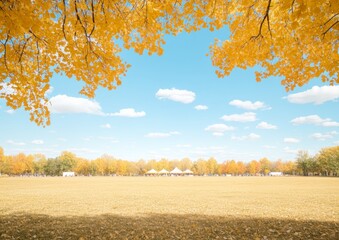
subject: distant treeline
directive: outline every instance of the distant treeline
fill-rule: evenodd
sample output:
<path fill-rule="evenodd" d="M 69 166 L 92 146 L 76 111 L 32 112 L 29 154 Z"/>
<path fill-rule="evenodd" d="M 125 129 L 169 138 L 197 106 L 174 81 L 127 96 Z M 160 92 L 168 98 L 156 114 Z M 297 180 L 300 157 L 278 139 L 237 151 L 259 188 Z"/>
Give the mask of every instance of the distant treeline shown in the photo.
<path fill-rule="evenodd" d="M 285 174 L 296 175 L 312 175 L 337 176 L 339 169 L 339 146 L 322 148 L 315 156 L 310 156 L 306 151 L 300 151 L 297 155 L 295 161 L 272 161 L 267 158 L 263 158 L 259 160 L 253 160 L 247 163 L 241 161 L 229 160 L 219 163 L 215 158 L 192 160 L 188 158 L 184 158 L 180 160 L 171 160 L 165 159 L 157 160 L 140 160 L 136 162 L 118 159 L 108 155 L 104 155 L 94 160 L 89 160 L 76 156 L 73 152 L 63 151 L 59 157 L 47 159 L 43 154 L 26 155 L 23 153 L 11 156 L 5 155 L 3 150 L 0 146 L 0 174 L 15 175 L 37 175 L 60 176 L 63 172 L 72 171 L 78 175 L 93 176 L 98 175 L 102 176 L 107 175 L 120 175 L 124 176 L 133 175 L 144 175 L 148 170 L 153 169 L 158 171 L 162 169 L 173 170 L 176 166 L 182 170 L 190 169 L 196 175 L 221 175 L 225 174 L 238 175 L 266 175 L 270 172 L 281 172 Z"/>

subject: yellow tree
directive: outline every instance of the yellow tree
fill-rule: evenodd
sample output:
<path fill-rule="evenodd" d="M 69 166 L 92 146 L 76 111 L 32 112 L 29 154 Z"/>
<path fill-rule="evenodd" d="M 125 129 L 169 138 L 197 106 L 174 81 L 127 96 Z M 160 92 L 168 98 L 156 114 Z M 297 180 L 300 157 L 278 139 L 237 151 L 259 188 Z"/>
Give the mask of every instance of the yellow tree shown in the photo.
<path fill-rule="evenodd" d="M 260 166 L 260 172 L 265 175 L 266 175 L 270 172 L 271 166 L 271 161 L 270 163 L 269 159 L 265 158 L 263 158 L 259 160 Z"/>
<path fill-rule="evenodd" d="M 208 159 L 206 163 L 207 165 L 207 170 L 208 172 L 206 173 L 211 174 L 216 174 L 218 169 L 218 164 L 215 158 L 212 157 Z"/>
<path fill-rule="evenodd" d="M 237 163 L 237 170 L 238 174 L 243 175 L 246 171 L 246 169 L 247 171 L 246 166 L 243 162 L 239 161 Z"/>
<path fill-rule="evenodd" d="M 7 105 L 15 109 L 22 107 L 30 113 L 30 119 L 40 125 L 50 124 L 48 99 L 46 93 L 50 87 L 49 82 L 54 73 L 62 73 L 85 84 L 80 93 L 93 98 L 97 87 L 103 87 L 111 90 L 121 84 L 121 76 L 125 75 L 129 65 L 123 61 L 119 55 L 122 49 L 134 49 L 136 53 L 162 54 L 165 34 L 177 34 L 182 31 L 196 31 L 202 28 L 208 28 L 212 31 L 228 25 L 231 33 L 230 39 L 223 42 L 217 41 L 210 49 L 213 66 L 218 67 L 217 76 L 222 77 L 228 75 L 236 67 L 244 68 L 260 65 L 263 72 L 257 74 L 257 80 L 270 76 L 283 76 L 282 84 L 289 90 L 306 83 L 314 77 L 320 77 L 331 84 L 338 83 L 338 61 L 339 2 L 335 0 L 312 1 L 300 0 L 241 0 L 237 1 L 207 0 L 170 0 L 166 1 L 150 0 L 120 0 L 116 1 L 100 0 L 59 0 L 55 1 L 35 0 L 9 0 L 0 2 L 0 98 L 5 99 Z"/>
<path fill-rule="evenodd" d="M 260 163 L 258 161 L 254 160 L 253 160 L 249 163 L 248 164 L 248 171 L 251 175 L 255 175 L 260 172 L 261 166 L 260 168 Z"/>
<path fill-rule="evenodd" d="M 270 76 L 278 76 L 283 78 L 281 82 L 287 90 L 292 90 L 297 86 L 302 86 L 313 78 L 321 77 L 323 81 L 332 84 L 339 83 L 338 73 L 339 69 L 338 39 L 339 29 L 339 1 L 335 0 L 312 1 L 300 0 L 261 0 L 257 1 L 251 0 L 243 0 L 239 1 L 231 1 L 228 25 L 231 33 L 230 39 L 222 42 L 217 41 L 211 49 L 213 65 L 219 68 L 216 74 L 220 77 L 228 76 L 235 67 L 245 69 L 259 65 L 263 71 L 255 73 L 257 81 Z"/>

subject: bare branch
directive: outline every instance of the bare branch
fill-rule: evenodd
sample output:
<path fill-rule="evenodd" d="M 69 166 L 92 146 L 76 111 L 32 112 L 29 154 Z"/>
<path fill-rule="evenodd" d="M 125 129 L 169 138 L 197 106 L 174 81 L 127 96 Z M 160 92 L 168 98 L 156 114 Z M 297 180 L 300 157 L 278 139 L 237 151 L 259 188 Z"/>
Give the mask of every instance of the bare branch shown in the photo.
<path fill-rule="evenodd" d="M 3 43 L 4 49 L 4 63 L 7 70 L 9 70 L 7 63 L 7 43 L 9 39 L 9 33 L 8 31 L 5 42 Z"/>
<path fill-rule="evenodd" d="M 271 33 L 269 21 L 269 11 L 271 3 L 271 0 L 269 0 L 268 3 L 264 17 L 261 22 L 260 25 L 258 34 L 256 36 L 252 36 L 251 39 L 256 39 L 260 36 L 262 36 L 262 30 L 263 24 L 267 18 L 268 26 L 268 28 L 270 32 Z"/>
<path fill-rule="evenodd" d="M 24 53 L 25 49 L 26 46 L 28 42 L 31 38 L 30 36 L 29 38 L 27 38 L 22 48 L 19 58 L 18 62 L 21 63 L 22 57 Z"/>
<path fill-rule="evenodd" d="M 330 19 L 326 21 L 323 25 L 324 26 L 328 23 L 335 17 L 339 15 L 339 13 L 337 13 L 333 15 Z"/>
<path fill-rule="evenodd" d="M 39 75 L 40 71 L 40 63 L 39 58 L 40 52 L 39 45 L 39 41 L 36 41 L 37 52 L 36 56 L 37 60 L 37 68 L 38 72 L 37 72 Z"/>
<path fill-rule="evenodd" d="M 332 29 L 335 25 L 339 23 L 339 20 L 337 21 L 330 26 L 322 35 L 323 35 L 323 39 L 324 38 L 328 31 Z"/>
<path fill-rule="evenodd" d="M 48 40 L 47 42 L 46 40 L 41 38 L 35 34 L 32 30 L 29 30 L 29 34 L 30 32 L 34 37 L 40 41 L 43 41 L 41 42 L 45 43 L 46 46 L 48 44 Z"/>
<path fill-rule="evenodd" d="M 64 14 L 63 18 L 62 29 L 65 40 L 67 41 L 65 30 L 66 16 L 67 16 L 66 11 L 66 4 L 65 0 L 63 0 L 63 16 Z"/>
<path fill-rule="evenodd" d="M 93 26 L 91 31 L 89 35 L 90 38 L 93 33 L 95 29 L 95 14 L 94 10 L 95 12 L 94 8 L 94 4 L 93 0 L 91 0 L 91 6 L 92 18 Z"/>

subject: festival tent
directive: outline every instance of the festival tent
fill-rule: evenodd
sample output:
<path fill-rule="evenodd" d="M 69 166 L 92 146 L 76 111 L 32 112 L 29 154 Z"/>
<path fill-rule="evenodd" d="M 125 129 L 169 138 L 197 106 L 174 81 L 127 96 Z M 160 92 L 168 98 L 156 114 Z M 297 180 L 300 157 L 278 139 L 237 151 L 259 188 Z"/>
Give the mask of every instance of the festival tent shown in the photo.
<path fill-rule="evenodd" d="M 183 172 L 179 169 L 177 167 L 173 169 L 170 173 L 172 175 L 181 175 Z"/>
<path fill-rule="evenodd" d="M 161 174 L 159 175 L 168 175 L 169 173 L 170 172 L 165 169 L 163 169 L 157 173 Z"/>
<path fill-rule="evenodd" d="M 157 174 L 158 172 L 156 170 L 152 169 L 148 171 L 147 170 L 146 174 Z"/>

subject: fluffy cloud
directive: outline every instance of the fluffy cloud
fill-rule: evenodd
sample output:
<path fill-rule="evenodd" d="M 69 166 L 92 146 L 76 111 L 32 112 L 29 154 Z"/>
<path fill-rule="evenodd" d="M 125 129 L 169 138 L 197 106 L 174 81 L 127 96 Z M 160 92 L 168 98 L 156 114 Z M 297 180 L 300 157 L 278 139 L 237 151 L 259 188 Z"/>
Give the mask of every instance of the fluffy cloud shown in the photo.
<path fill-rule="evenodd" d="M 233 100 L 229 102 L 229 105 L 244 109 L 249 110 L 253 110 L 264 109 L 269 108 L 262 102 L 258 101 L 254 102 L 248 101 L 237 100 Z"/>
<path fill-rule="evenodd" d="M 205 105 L 196 105 L 194 108 L 197 110 L 206 110 L 209 108 Z"/>
<path fill-rule="evenodd" d="M 16 112 L 12 109 L 8 109 L 10 110 L 6 110 L 6 113 L 10 114 L 14 114 Z"/>
<path fill-rule="evenodd" d="M 107 123 L 108 124 L 104 124 L 100 126 L 101 128 L 110 129 L 111 127 L 111 125 Z"/>
<path fill-rule="evenodd" d="M 16 142 L 12 140 L 8 140 L 7 143 L 12 145 L 19 146 L 23 146 L 27 144 L 23 142 Z"/>
<path fill-rule="evenodd" d="M 225 115 L 220 119 L 223 119 L 225 121 L 245 122 L 249 122 L 256 121 L 256 113 L 252 112 L 246 112 L 242 114 L 237 114 Z"/>
<path fill-rule="evenodd" d="M 52 97 L 50 100 L 50 105 L 49 105 L 51 113 L 82 113 L 98 115 L 104 115 L 104 113 L 102 112 L 100 104 L 97 102 L 89 100 L 84 98 L 70 97 L 66 95 L 59 95 Z"/>
<path fill-rule="evenodd" d="M 235 129 L 234 127 L 225 125 L 226 124 L 214 124 L 212 125 L 211 125 L 205 128 L 205 131 L 210 131 L 215 136 L 223 136 L 225 131 L 231 131 Z"/>
<path fill-rule="evenodd" d="M 161 132 L 157 132 L 149 133 L 146 135 L 145 136 L 145 137 L 152 138 L 164 138 L 169 137 L 175 135 L 179 135 L 180 133 L 176 131 L 171 131 L 173 132 L 166 132 L 168 133 Z"/>
<path fill-rule="evenodd" d="M 119 112 L 107 114 L 108 116 L 112 116 L 127 117 L 135 118 L 138 117 L 143 117 L 147 114 L 143 111 L 139 112 L 134 111 L 136 110 L 132 108 L 124 108 L 126 109 L 121 109 Z"/>
<path fill-rule="evenodd" d="M 323 119 L 317 115 L 308 115 L 310 116 L 305 116 L 294 118 L 296 119 L 291 120 L 291 123 L 295 125 L 307 124 L 311 124 L 320 126 L 329 127 L 337 127 L 339 126 L 339 122 L 332 121 L 330 118 Z"/>
<path fill-rule="evenodd" d="M 232 138 L 230 139 L 239 141 L 248 140 L 256 140 L 260 138 L 262 136 L 252 133 L 248 134 L 250 135 L 240 136 L 241 137 L 232 136 Z"/>
<path fill-rule="evenodd" d="M 298 143 L 301 141 L 299 139 L 295 138 L 284 138 L 284 142 L 287 143 Z"/>
<path fill-rule="evenodd" d="M 321 141 L 325 141 L 325 140 L 333 138 L 334 136 L 338 134 L 336 131 L 331 131 L 333 132 L 321 133 L 315 133 L 311 135 L 311 137 L 317 140 Z"/>
<path fill-rule="evenodd" d="M 34 140 L 33 139 L 32 144 L 40 145 L 44 144 L 44 141 L 42 140 Z"/>
<path fill-rule="evenodd" d="M 159 99 L 167 99 L 178 102 L 185 103 L 185 104 L 192 103 L 195 99 L 195 93 L 191 91 L 186 90 L 182 90 L 174 88 L 170 89 L 159 89 L 156 94 L 156 97 Z"/>
<path fill-rule="evenodd" d="M 256 127 L 256 128 L 261 129 L 277 129 L 277 126 L 270 124 L 266 122 L 263 122 L 259 123 Z"/>
<path fill-rule="evenodd" d="M 339 86 L 326 86 L 318 87 L 320 86 L 315 86 L 310 89 L 303 92 L 292 94 L 291 94 L 286 97 L 289 102 L 298 104 L 302 104 L 313 103 L 317 105 L 322 104 L 328 101 L 334 100 L 338 98 L 339 98 Z"/>

